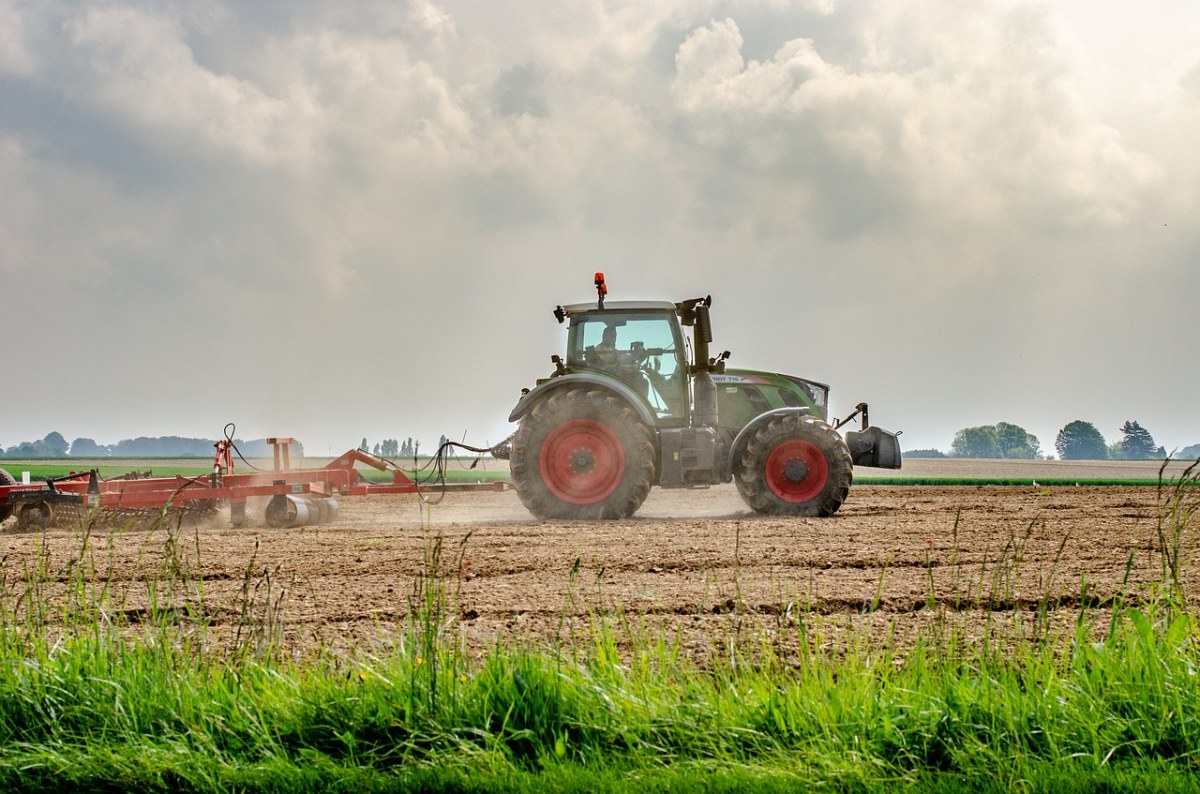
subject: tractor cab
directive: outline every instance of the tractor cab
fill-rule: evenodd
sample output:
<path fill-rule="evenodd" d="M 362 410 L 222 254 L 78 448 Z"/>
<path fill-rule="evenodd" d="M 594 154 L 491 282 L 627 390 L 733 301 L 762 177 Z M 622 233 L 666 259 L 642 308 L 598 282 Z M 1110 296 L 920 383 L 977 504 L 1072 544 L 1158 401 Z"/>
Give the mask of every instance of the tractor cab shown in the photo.
<path fill-rule="evenodd" d="M 594 371 L 614 376 L 632 388 L 646 403 L 662 426 L 686 425 L 688 418 L 688 382 L 684 340 L 676 316 L 676 307 L 674 303 L 625 301 L 612 303 L 600 310 L 594 304 L 577 304 L 563 307 L 562 312 L 570 321 L 568 336 L 566 368 L 570 372 Z"/>

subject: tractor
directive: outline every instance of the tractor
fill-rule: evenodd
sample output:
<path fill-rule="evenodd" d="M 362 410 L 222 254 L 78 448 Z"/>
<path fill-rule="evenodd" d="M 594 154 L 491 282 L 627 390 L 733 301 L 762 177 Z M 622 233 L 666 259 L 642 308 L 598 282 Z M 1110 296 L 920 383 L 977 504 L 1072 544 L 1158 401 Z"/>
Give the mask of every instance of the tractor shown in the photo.
<path fill-rule="evenodd" d="M 554 315 L 560 324 L 569 321 L 566 358 L 553 354 L 554 373 L 523 392 L 508 421 L 520 423 L 507 446 L 512 482 L 523 504 L 539 519 L 621 519 L 635 514 L 654 485 L 666 488 L 702 487 L 734 481 L 745 503 L 757 513 L 794 516 L 831 516 L 849 495 L 854 465 L 892 469 L 902 466 L 897 434 L 869 425 L 866 402 L 842 421 L 830 424 L 827 385 L 795 376 L 725 367 L 729 351 L 710 357 L 712 296 L 681 301 L 605 301 L 608 290 L 603 273 L 595 273 L 596 302 L 555 307 Z M 856 417 L 861 417 L 861 430 L 838 433 Z M 690 359 L 685 327 L 691 329 Z"/>

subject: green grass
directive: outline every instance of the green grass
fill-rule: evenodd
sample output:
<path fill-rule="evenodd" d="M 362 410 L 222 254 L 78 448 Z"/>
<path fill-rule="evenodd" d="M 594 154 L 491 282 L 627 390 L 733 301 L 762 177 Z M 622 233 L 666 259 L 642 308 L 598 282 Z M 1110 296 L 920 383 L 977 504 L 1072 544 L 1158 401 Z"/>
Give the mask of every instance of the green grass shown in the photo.
<path fill-rule="evenodd" d="M 858 476 L 854 482 L 863 485 L 927 486 L 1005 486 L 1056 487 L 1091 486 L 1134 487 L 1154 487 L 1159 482 L 1155 479 L 1066 479 L 994 478 L 896 477 Z M 485 471 L 448 467 L 445 472 L 446 481 L 452 483 L 509 481 L 510 476 L 507 471 Z M 8 471 L 19 480 L 20 472 L 29 471 L 33 480 L 62 476 L 80 469 L 64 464 L 23 464 Z M 153 467 L 150 461 L 141 461 L 141 471 L 149 470 L 157 477 L 195 477 L 211 472 L 211 466 L 183 467 L 179 466 Z M 360 477 L 367 482 L 386 483 L 392 481 L 392 474 L 368 469 L 359 469 Z M 102 478 L 121 476 L 133 470 L 130 465 L 98 466 Z M 404 468 L 405 474 L 424 483 L 433 476 L 428 469 Z"/>
<path fill-rule="evenodd" d="M 121 476 L 135 470 L 142 472 L 149 471 L 156 477 L 195 477 L 204 475 L 212 471 L 211 464 L 192 467 L 173 465 L 157 467 L 151 459 L 136 459 L 122 464 L 97 466 L 101 479 Z M 22 472 L 29 471 L 32 480 L 44 480 L 48 478 L 60 477 L 76 471 L 89 471 L 91 467 L 81 470 L 78 464 L 58 463 L 21 464 L 9 468 L 0 457 L 0 466 L 19 481 Z M 509 481 L 508 471 L 483 471 L 452 467 L 445 470 L 446 482 L 459 483 Z M 372 469 L 359 469 L 360 478 L 369 482 L 388 483 L 392 481 L 392 473 L 376 471 Z M 405 473 L 424 482 L 431 476 L 428 470 L 415 471 L 406 468 Z M 240 474 L 250 470 L 241 465 L 237 470 Z"/>
<path fill-rule="evenodd" d="M 506 482 L 511 479 L 509 471 L 483 471 L 460 469 L 447 469 L 444 473 L 444 478 L 446 483 Z M 439 481 L 438 476 L 427 470 L 414 471 L 410 469 L 404 469 L 405 474 L 419 483 L 435 489 Z M 392 482 L 392 475 L 388 472 L 366 471 L 360 470 L 360 477 L 370 482 L 387 483 Z"/>
<path fill-rule="evenodd" d="M 44 553 L 22 568 L 0 561 L 0 788 L 21 790 L 268 791 L 897 791 L 1200 791 L 1200 623 L 1183 587 L 1200 501 L 1194 479 L 1160 485 L 1159 543 L 1162 585 L 1134 601 L 1118 596 L 1109 612 L 1081 612 L 1073 630 L 1027 634 L 1019 615 L 994 619 L 982 641 L 969 642 L 954 627 L 955 612 L 929 594 L 938 619 L 917 646 L 900 649 L 854 637 L 835 644 L 822 635 L 817 617 L 802 612 L 769 637 L 738 634 L 712 638 L 716 654 L 702 666 L 691 660 L 670 633 L 647 630 L 639 615 L 591 607 L 585 627 L 553 645 L 504 640 L 478 658 L 460 643 L 456 589 L 466 544 L 447 551 L 440 536 L 430 534 L 423 575 L 413 583 L 396 643 L 349 657 L 320 649 L 297 658 L 280 645 L 287 604 L 253 558 L 246 565 L 240 616 L 232 642 L 214 643 L 204 585 L 180 550 L 202 542 L 167 527 L 150 536 L 162 544 L 160 569 L 143 584 L 150 607 L 131 612 L 128 593 L 106 576 L 110 545 L 85 531 L 68 566 L 55 569 Z M 573 571 L 567 574 L 570 604 L 586 599 Z"/>
<path fill-rule="evenodd" d="M 867 485 L 926 486 L 993 486 L 1064 487 L 1082 486 L 1153 487 L 1158 484 L 1158 478 L 1040 478 L 1018 477 L 950 477 L 874 476 L 868 475 L 855 477 L 855 483 Z M 99 466 L 100 476 L 106 478 L 123 475 L 133 470 L 151 470 L 156 477 L 194 477 L 211 472 L 211 464 L 197 459 L 197 466 L 178 466 L 178 458 L 164 458 L 175 465 L 156 467 L 152 458 L 135 458 Z M 470 459 L 462 460 L 455 459 L 446 464 L 444 471 L 448 483 L 463 483 L 508 481 L 510 476 L 506 468 L 496 471 L 468 468 Z M 0 457 L 0 468 L 5 468 L 18 480 L 22 471 L 30 471 L 33 479 L 61 476 L 80 469 L 79 464 L 66 460 L 49 461 L 33 464 L 22 463 L 6 465 L 4 459 Z M 422 482 L 431 481 L 435 474 L 430 459 L 418 459 L 415 466 L 405 465 L 413 461 L 397 461 L 406 475 Z M 391 481 L 391 474 L 363 467 L 358 471 L 365 481 L 382 483 Z M 246 471 L 245 466 L 239 466 L 239 471 Z"/>
<path fill-rule="evenodd" d="M 144 472 L 151 471 L 155 477 L 173 477 L 177 476 L 194 477 L 203 475 L 212 471 L 211 463 L 204 466 L 199 460 L 196 466 L 186 466 L 170 465 L 161 467 L 155 466 L 153 460 L 140 459 L 124 464 L 95 466 L 101 478 L 109 478 L 121 476 L 134 471 Z M 29 464 L 25 463 L 9 467 L 0 458 L 0 466 L 19 481 L 22 472 L 29 471 L 32 480 L 41 480 L 68 475 L 72 472 L 89 472 L 92 467 L 81 468 L 78 464 L 60 463 Z"/>
<path fill-rule="evenodd" d="M 1133 487 L 1156 487 L 1160 481 L 1155 478 L 1139 478 L 1125 479 L 1103 478 L 1051 478 L 959 477 L 907 477 L 871 476 L 855 476 L 855 483 L 860 484 L 914 486 L 1033 486 L 1060 487 L 1089 486 Z"/>

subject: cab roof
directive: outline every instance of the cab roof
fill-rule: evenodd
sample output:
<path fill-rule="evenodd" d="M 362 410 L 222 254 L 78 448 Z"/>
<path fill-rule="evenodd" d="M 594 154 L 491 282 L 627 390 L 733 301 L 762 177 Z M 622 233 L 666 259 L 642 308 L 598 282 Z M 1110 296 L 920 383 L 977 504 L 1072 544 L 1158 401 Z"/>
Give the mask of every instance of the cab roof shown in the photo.
<path fill-rule="evenodd" d="M 589 313 L 594 313 L 630 311 L 659 311 L 674 312 L 678 309 L 676 304 L 668 301 L 606 301 L 603 309 L 598 309 L 596 301 L 564 305 L 563 310 L 568 317 L 573 317 L 580 314 Z"/>

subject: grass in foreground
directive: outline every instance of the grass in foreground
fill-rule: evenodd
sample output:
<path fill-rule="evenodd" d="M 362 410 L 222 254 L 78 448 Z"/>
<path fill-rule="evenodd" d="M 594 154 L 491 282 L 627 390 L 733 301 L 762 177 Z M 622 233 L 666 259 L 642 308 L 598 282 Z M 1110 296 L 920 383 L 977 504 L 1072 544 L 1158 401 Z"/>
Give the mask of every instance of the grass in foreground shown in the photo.
<path fill-rule="evenodd" d="M 105 549 L 88 534 L 70 571 L 3 569 L 0 619 L 0 787 L 28 790 L 95 789 L 320 791 L 728 790 L 943 791 L 1200 791 L 1200 633 L 1183 585 L 1197 510 L 1196 488 L 1164 484 L 1159 524 L 1163 582 L 1157 595 L 1133 608 L 1119 601 L 1102 626 L 1084 611 L 1073 633 L 1016 638 L 1004 625 L 974 646 L 945 631 L 901 655 L 888 647 L 858 645 L 832 652 L 804 614 L 794 630 L 802 652 L 785 663 L 768 637 L 739 644 L 731 631 L 721 655 L 702 669 L 688 659 L 671 637 L 642 631 L 636 615 L 593 613 L 587 631 L 555 649 L 504 643 L 477 661 L 464 652 L 458 633 L 454 562 L 444 565 L 440 538 L 429 541 L 425 577 L 414 583 L 402 639 L 387 651 L 351 659 L 319 652 L 297 660 L 280 653 L 281 602 L 258 598 L 253 560 L 246 569 L 242 620 L 234 643 L 212 646 L 203 585 L 175 550 L 187 540 L 168 530 L 162 571 L 147 584 L 150 606 L 131 621 L 123 594 L 102 576 Z M 65 598 L 48 596 L 55 586 L 67 588 Z"/>

